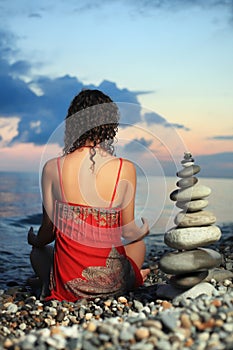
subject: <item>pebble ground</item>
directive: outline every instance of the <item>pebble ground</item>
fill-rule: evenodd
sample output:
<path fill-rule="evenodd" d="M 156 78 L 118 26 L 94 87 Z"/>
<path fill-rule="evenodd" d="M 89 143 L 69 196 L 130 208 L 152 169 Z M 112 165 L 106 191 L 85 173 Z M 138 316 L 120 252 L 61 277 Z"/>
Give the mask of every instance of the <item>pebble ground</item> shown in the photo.
<path fill-rule="evenodd" d="M 84 299 L 74 303 L 53 301 L 47 302 L 40 301 L 27 286 L 16 286 L 10 287 L 6 290 L 0 290 L 0 349 L 17 350 L 52 350 L 56 349 L 79 350 L 151 350 L 155 349 L 168 350 L 181 350 L 185 349 L 206 350 L 220 350 L 233 349 L 233 283 L 229 278 L 220 282 L 210 280 L 215 287 L 213 296 L 201 295 L 195 299 L 185 299 L 178 302 L 159 299 L 156 295 L 157 285 L 168 282 L 168 277 L 159 270 L 158 265 L 159 260 L 164 251 L 159 249 L 151 249 L 148 254 L 147 263 L 151 267 L 151 272 L 144 286 L 133 292 L 113 298 L 97 299 L 90 301 Z M 220 252 L 223 256 L 222 269 L 233 271 L 233 241 L 231 236 L 215 245 L 214 249 Z"/>

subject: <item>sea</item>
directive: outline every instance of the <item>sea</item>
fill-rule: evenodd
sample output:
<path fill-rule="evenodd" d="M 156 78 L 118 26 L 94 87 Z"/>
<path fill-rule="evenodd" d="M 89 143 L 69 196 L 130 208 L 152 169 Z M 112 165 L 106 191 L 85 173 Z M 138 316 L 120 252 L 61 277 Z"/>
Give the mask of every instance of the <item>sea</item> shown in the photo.
<path fill-rule="evenodd" d="M 0 172 L 0 289 L 4 289 L 10 286 L 19 285 L 24 285 L 29 277 L 33 276 L 33 272 L 30 264 L 30 255 L 31 247 L 27 242 L 27 233 L 31 226 L 33 227 L 35 232 L 39 229 L 41 220 L 42 204 L 39 173 L 5 172 Z M 176 176 L 172 177 L 152 176 L 146 177 L 142 176 L 138 176 L 135 206 L 135 216 L 137 224 L 141 226 L 141 218 L 148 218 L 150 229 L 150 233 L 145 239 L 147 248 L 156 247 L 164 248 L 165 246 L 163 241 L 165 232 L 174 226 L 174 217 L 180 210 L 170 198 L 170 193 L 177 189 L 176 184 L 177 180 Z M 225 235 L 232 234 L 233 220 L 233 204 L 232 200 L 233 186 L 233 179 L 221 178 L 200 178 L 198 182 L 211 188 L 211 193 L 208 198 L 208 206 L 204 209 L 213 212 L 217 219 L 216 225 L 223 229 L 222 231 Z"/>

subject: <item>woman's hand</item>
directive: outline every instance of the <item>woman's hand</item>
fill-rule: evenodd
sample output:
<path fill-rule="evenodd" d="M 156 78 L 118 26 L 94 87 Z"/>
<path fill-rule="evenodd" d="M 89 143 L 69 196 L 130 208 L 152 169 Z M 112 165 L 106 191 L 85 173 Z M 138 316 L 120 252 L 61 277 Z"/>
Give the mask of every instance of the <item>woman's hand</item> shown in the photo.
<path fill-rule="evenodd" d="M 28 242 L 28 244 L 34 246 L 36 245 L 37 235 L 34 233 L 33 228 L 34 227 L 31 227 L 28 232 L 28 238 L 27 236 Z"/>
<path fill-rule="evenodd" d="M 149 226 L 148 221 L 147 219 L 142 217 L 141 219 L 143 224 L 141 225 L 143 226 L 139 227 L 134 223 L 130 225 L 127 226 L 127 230 L 123 233 L 124 245 L 125 245 L 142 240 L 149 234 Z"/>
<path fill-rule="evenodd" d="M 139 239 L 143 239 L 145 237 L 149 234 L 149 226 L 148 221 L 147 219 L 142 217 L 141 219 L 143 224 L 140 228 L 141 234 Z"/>

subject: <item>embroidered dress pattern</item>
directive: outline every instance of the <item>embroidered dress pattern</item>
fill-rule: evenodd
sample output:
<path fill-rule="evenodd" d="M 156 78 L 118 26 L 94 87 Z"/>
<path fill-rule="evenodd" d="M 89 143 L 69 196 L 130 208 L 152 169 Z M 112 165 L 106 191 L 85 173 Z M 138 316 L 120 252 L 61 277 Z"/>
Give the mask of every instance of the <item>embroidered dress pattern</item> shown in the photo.
<path fill-rule="evenodd" d="M 75 295 L 85 297 L 100 297 L 108 295 L 108 296 L 113 295 L 117 292 L 121 291 L 122 292 L 127 290 L 133 288 L 134 283 L 135 279 L 135 274 L 133 269 L 129 261 L 121 254 L 113 247 L 106 261 L 106 266 L 92 266 L 88 267 L 82 272 L 82 276 L 86 279 L 76 278 L 66 283 L 66 289 L 71 291 Z"/>

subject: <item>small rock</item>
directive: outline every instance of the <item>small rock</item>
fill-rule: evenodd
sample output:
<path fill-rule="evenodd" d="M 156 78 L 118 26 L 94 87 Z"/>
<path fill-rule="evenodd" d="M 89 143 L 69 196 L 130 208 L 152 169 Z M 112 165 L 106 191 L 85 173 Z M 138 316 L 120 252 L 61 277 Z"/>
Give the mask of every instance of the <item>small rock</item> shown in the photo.
<path fill-rule="evenodd" d="M 181 326 L 185 328 L 190 329 L 192 325 L 190 318 L 188 314 L 182 313 L 180 317 L 181 325 Z"/>
<path fill-rule="evenodd" d="M 18 306 L 16 304 L 10 303 L 7 307 L 7 313 L 16 313 L 18 310 Z"/>
<path fill-rule="evenodd" d="M 161 321 L 165 327 L 171 331 L 173 331 L 177 326 L 177 320 L 173 313 L 169 312 L 165 312 L 163 313 L 162 313 L 160 317 Z"/>
<path fill-rule="evenodd" d="M 148 329 L 149 328 L 143 327 L 141 327 L 137 329 L 135 333 L 136 339 L 140 340 L 147 339 L 149 337 L 150 333 Z"/>
<path fill-rule="evenodd" d="M 27 327 L 28 326 L 24 323 L 21 323 L 19 326 L 19 327 L 21 330 L 25 330 Z"/>
<path fill-rule="evenodd" d="M 124 304 L 126 304 L 128 301 L 125 297 L 121 296 L 118 298 L 118 302 Z"/>
<path fill-rule="evenodd" d="M 143 309 L 143 305 L 140 301 L 136 300 L 134 300 L 133 303 L 134 303 L 134 307 L 139 311 L 141 311 Z"/>
<path fill-rule="evenodd" d="M 85 318 L 86 320 L 90 320 L 93 316 L 93 313 L 89 313 L 91 312 L 85 314 Z"/>
<path fill-rule="evenodd" d="M 164 310 L 172 308 L 173 306 L 171 303 L 165 300 L 166 301 L 162 301 L 162 304 L 161 304 Z"/>
<path fill-rule="evenodd" d="M 89 322 L 87 326 L 87 330 L 91 332 L 95 332 L 97 328 L 97 325 L 95 323 L 91 322 Z"/>
<path fill-rule="evenodd" d="M 57 322 L 61 322 L 64 318 L 65 316 L 65 312 L 61 310 L 60 309 L 57 313 L 56 318 Z"/>

